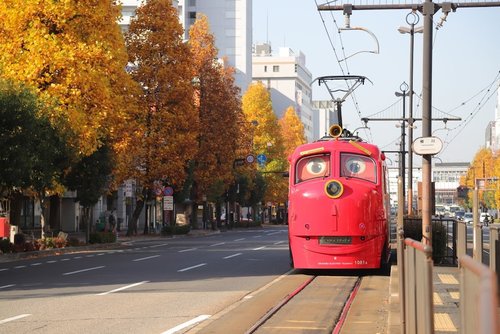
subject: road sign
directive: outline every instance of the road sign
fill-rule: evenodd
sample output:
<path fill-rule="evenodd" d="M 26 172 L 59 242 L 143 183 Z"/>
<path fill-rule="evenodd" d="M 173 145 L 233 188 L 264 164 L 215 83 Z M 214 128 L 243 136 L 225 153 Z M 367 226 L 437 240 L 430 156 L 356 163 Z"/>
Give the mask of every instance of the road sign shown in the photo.
<path fill-rule="evenodd" d="M 265 164 L 266 160 L 267 162 L 267 157 L 263 154 L 259 154 L 258 156 L 257 154 L 257 159 L 258 163 L 262 165 Z"/>
<path fill-rule="evenodd" d="M 164 210 L 172 211 L 173 209 L 173 205 L 174 201 L 173 200 L 173 196 L 164 196 L 163 198 L 163 202 Z"/>
<path fill-rule="evenodd" d="M 440 152 L 443 146 L 442 141 L 437 137 L 420 137 L 415 140 L 412 145 L 413 150 L 416 154 L 421 155 L 434 155 Z"/>
<path fill-rule="evenodd" d="M 246 162 L 250 164 L 254 162 L 255 161 L 255 157 L 251 154 L 249 154 L 248 156 L 247 154 L 246 161 Z"/>
<path fill-rule="evenodd" d="M 173 188 L 169 186 L 168 186 L 164 188 L 163 193 L 166 196 L 172 196 L 174 192 Z"/>

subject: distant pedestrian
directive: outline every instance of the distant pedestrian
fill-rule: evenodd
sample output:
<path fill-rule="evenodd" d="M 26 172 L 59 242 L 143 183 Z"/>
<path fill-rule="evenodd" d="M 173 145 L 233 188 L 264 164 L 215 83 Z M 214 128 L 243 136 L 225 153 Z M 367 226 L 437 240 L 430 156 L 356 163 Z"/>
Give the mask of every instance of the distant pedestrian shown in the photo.
<path fill-rule="evenodd" d="M 113 232 L 115 231 L 116 225 L 116 220 L 114 216 L 114 212 L 113 209 L 110 213 L 108 220 L 109 224 L 109 230 Z"/>

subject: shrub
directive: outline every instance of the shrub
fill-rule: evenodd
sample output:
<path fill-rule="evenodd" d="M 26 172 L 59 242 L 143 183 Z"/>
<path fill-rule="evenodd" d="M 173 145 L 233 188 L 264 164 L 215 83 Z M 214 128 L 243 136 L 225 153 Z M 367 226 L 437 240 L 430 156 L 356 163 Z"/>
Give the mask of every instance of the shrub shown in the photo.
<path fill-rule="evenodd" d="M 14 248 L 12 243 L 10 243 L 9 239 L 1 239 L 0 242 L 0 252 L 5 254 L 6 253 L 12 253 Z"/>
<path fill-rule="evenodd" d="M 67 246 L 73 247 L 80 246 L 80 244 L 81 244 L 79 239 L 75 237 L 69 237 L 67 241 Z"/>
<path fill-rule="evenodd" d="M 172 225 L 174 226 L 168 225 L 164 225 L 161 230 L 161 235 L 165 236 L 174 235 L 181 235 L 189 233 L 191 226 L 186 224 L 187 225 Z"/>
<path fill-rule="evenodd" d="M 446 254 L 447 242 L 447 233 L 445 225 L 438 221 L 432 221 L 432 238 L 433 260 L 440 259 Z M 422 219 L 405 219 L 404 224 L 404 234 L 405 238 L 410 238 L 417 241 L 422 241 Z"/>
<path fill-rule="evenodd" d="M 14 236 L 14 245 L 24 245 L 25 241 L 26 243 L 26 238 L 24 234 L 20 233 L 16 233 Z"/>
<path fill-rule="evenodd" d="M 116 234 L 112 232 L 94 232 L 96 233 L 91 233 L 89 237 L 89 243 L 92 244 L 108 243 L 112 243 L 116 242 Z"/>

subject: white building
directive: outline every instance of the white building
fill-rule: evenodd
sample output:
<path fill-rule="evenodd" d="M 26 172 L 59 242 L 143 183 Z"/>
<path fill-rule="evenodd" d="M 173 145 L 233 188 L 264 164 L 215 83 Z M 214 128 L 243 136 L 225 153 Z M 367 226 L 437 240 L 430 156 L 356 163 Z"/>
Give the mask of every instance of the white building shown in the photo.
<path fill-rule="evenodd" d="M 306 67 L 306 56 L 301 51 L 297 56 L 290 48 L 280 48 L 278 55 L 272 55 L 270 44 L 259 44 L 254 46 L 252 61 L 253 82 L 261 82 L 269 89 L 274 110 L 278 118 L 281 118 L 284 113 L 289 106 L 293 106 L 302 122 L 304 124 L 305 136 L 308 142 L 312 142 L 314 138 L 313 129 L 312 96 L 311 82 L 312 78 L 311 72 Z"/>
<path fill-rule="evenodd" d="M 219 52 L 218 56 L 220 59 L 227 58 L 228 64 L 235 68 L 235 83 L 241 90 L 242 95 L 245 92 L 252 78 L 251 52 L 252 42 L 252 0 L 174 0 L 173 3 L 178 10 L 180 21 L 185 30 L 184 37 L 187 40 L 189 36 L 189 28 L 195 21 L 198 14 L 203 14 L 207 16 L 211 31 L 215 38 L 215 44 Z M 142 0 L 122 0 L 122 13 L 123 17 L 120 24 L 124 32 L 128 27 L 130 20 L 135 14 L 136 8 L 141 4 Z"/>

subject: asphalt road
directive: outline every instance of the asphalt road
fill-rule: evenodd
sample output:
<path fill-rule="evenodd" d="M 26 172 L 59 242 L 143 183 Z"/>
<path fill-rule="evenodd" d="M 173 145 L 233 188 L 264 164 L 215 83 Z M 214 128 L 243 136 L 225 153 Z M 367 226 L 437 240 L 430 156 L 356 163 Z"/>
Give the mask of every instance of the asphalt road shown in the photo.
<path fill-rule="evenodd" d="M 125 248 L 99 250 L 4 263 L 0 263 L 0 333 L 168 333 L 181 332 L 192 325 L 203 322 L 289 271 L 287 233 L 286 226 L 272 226 L 261 229 L 235 230 L 209 236 L 167 239 L 161 238 L 132 242 Z"/>

